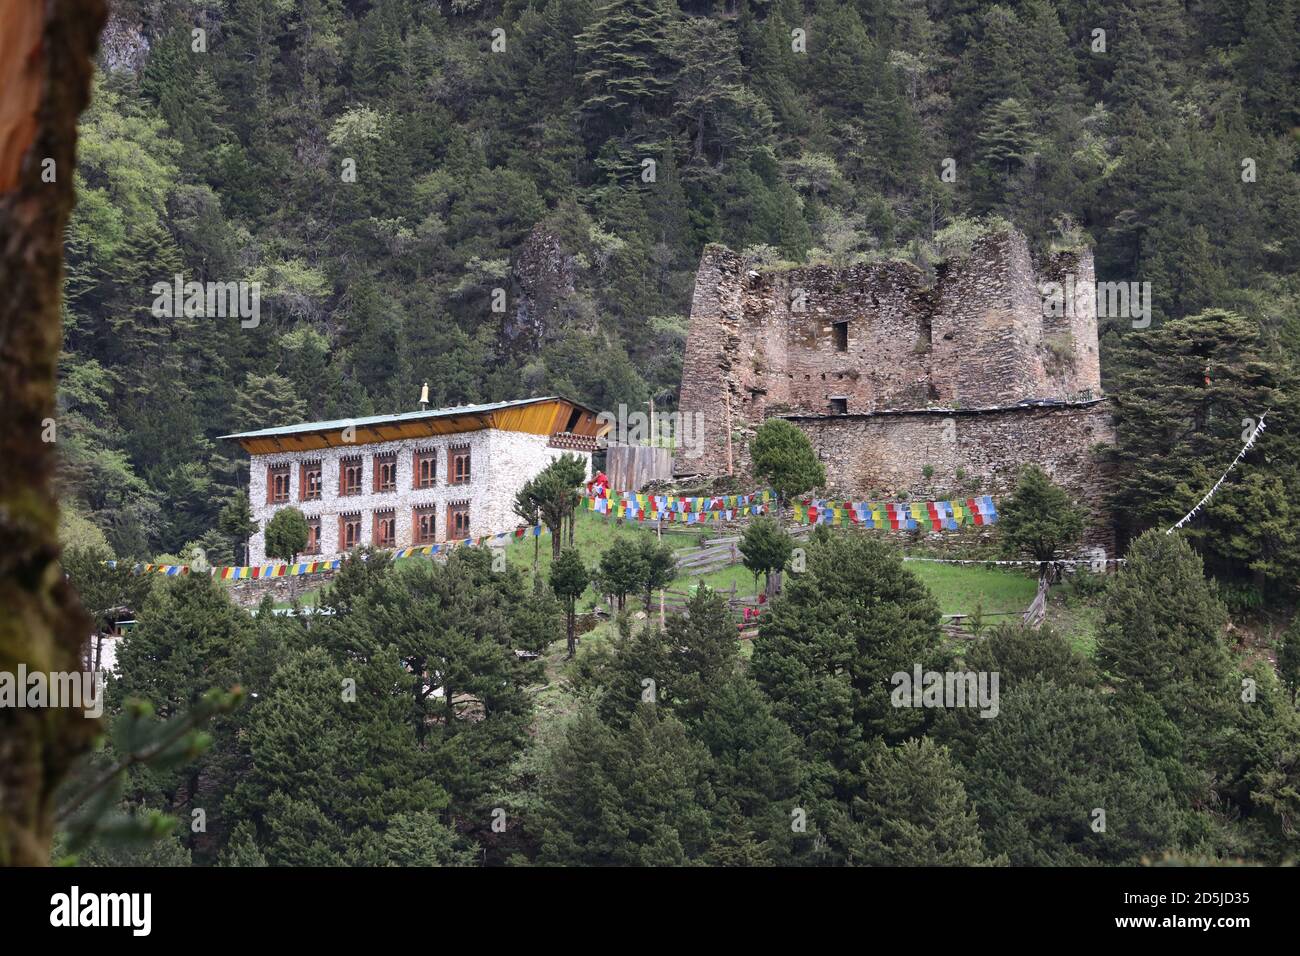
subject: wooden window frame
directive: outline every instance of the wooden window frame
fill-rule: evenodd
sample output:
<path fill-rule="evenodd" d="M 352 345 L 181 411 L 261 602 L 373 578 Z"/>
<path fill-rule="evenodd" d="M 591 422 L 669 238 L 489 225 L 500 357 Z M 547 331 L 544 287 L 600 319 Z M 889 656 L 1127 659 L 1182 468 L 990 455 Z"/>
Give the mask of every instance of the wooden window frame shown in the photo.
<path fill-rule="evenodd" d="M 305 501 L 321 500 L 323 493 L 323 466 L 321 461 L 301 462 L 299 469 L 299 501 Z M 314 494 L 307 476 L 314 473 L 317 479 Z"/>
<path fill-rule="evenodd" d="M 412 545 L 425 545 L 435 543 L 437 539 L 437 505 L 428 505 L 426 506 L 416 506 L 412 511 Z M 421 519 L 426 517 L 429 519 L 432 526 L 426 536 L 421 531 Z"/>
<path fill-rule="evenodd" d="M 350 497 L 362 495 L 364 476 L 364 462 L 360 456 L 339 460 L 339 497 Z M 354 490 L 349 490 L 347 479 L 348 470 L 353 467 L 357 468 L 357 482 Z"/>
<path fill-rule="evenodd" d="M 307 518 L 308 534 L 308 541 L 303 554 L 321 554 L 321 518 L 318 516 Z"/>
<path fill-rule="evenodd" d="M 281 504 L 291 502 L 291 464 L 267 465 L 267 504 Z M 281 484 L 283 489 L 281 495 L 280 490 Z"/>
<path fill-rule="evenodd" d="M 471 483 L 472 475 L 471 467 L 472 463 L 470 446 L 448 447 L 447 485 L 463 485 Z M 463 468 L 458 468 L 458 462 L 464 462 Z"/>
<path fill-rule="evenodd" d="M 380 453 L 374 455 L 372 459 L 372 490 L 375 494 L 396 492 L 397 488 L 397 453 Z M 386 484 L 382 481 L 382 475 L 385 468 L 391 468 L 391 480 Z"/>
<path fill-rule="evenodd" d="M 437 462 L 439 456 L 437 450 L 418 450 L 413 453 L 412 466 L 412 486 L 413 490 L 437 487 Z M 428 462 L 430 475 L 427 483 L 421 482 L 421 465 Z"/>
<path fill-rule="evenodd" d="M 446 530 L 447 540 L 460 540 L 469 537 L 471 528 L 470 517 L 470 506 L 468 501 L 448 502 L 447 507 L 447 515 Z M 458 527 L 457 517 L 463 515 L 463 527 Z"/>
<path fill-rule="evenodd" d="M 386 548 L 393 548 L 396 544 L 396 513 L 393 508 L 372 512 L 372 543 L 375 547 Z M 386 536 L 381 534 L 381 528 L 384 522 L 390 522 L 390 534 Z"/>
<path fill-rule="evenodd" d="M 338 529 L 339 553 L 347 553 L 361 544 L 361 536 L 362 528 L 360 512 L 340 513 L 338 519 Z M 356 523 L 356 530 L 355 539 L 349 548 L 346 531 L 348 524 Z"/>

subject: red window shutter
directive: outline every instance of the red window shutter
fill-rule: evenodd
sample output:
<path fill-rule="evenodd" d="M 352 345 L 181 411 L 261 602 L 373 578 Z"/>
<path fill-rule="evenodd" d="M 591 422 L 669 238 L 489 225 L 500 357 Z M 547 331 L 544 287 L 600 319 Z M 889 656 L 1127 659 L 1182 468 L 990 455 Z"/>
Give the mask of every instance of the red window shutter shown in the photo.
<path fill-rule="evenodd" d="M 345 538 L 345 530 L 346 522 L 344 518 L 340 516 L 338 520 L 338 552 L 342 553 L 346 550 L 344 544 Z"/>
<path fill-rule="evenodd" d="M 274 499 L 274 481 L 273 466 L 267 465 L 266 490 L 266 503 L 272 503 Z"/>
<path fill-rule="evenodd" d="M 307 469 L 301 462 L 298 467 L 299 477 L 299 491 L 298 500 L 302 501 L 306 499 L 306 479 Z"/>
<path fill-rule="evenodd" d="M 420 480 L 419 468 L 420 462 L 420 453 L 416 451 L 412 453 L 412 489 L 418 489 L 420 486 L 419 482 Z"/>

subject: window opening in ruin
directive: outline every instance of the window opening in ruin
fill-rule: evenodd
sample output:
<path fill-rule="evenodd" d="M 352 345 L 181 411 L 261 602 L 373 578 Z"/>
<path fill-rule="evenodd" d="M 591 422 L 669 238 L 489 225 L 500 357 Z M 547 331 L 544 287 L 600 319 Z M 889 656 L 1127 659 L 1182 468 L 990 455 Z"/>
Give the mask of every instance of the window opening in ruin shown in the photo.
<path fill-rule="evenodd" d="M 834 350 L 843 352 L 848 350 L 848 321 L 833 323 L 833 336 Z"/>
<path fill-rule="evenodd" d="M 840 415 L 844 415 L 848 413 L 847 404 L 847 398 L 830 398 L 830 408 L 831 414 Z"/>

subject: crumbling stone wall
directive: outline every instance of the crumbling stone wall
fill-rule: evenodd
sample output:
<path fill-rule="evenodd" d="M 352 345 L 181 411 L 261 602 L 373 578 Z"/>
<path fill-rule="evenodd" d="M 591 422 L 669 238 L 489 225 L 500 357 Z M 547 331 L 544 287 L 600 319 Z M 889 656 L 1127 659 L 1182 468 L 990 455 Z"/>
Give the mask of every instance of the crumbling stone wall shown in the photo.
<path fill-rule="evenodd" d="M 1114 439 L 1108 404 L 1099 400 L 1090 403 L 1049 407 L 1023 407 L 992 412 L 944 413 L 921 412 L 791 419 L 807 433 L 827 472 L 828 496 L 875 500 L 932 500 L 988 494 L 1001 499 L 1011 492 L 1023 465 L 1033 462 L 1040 466 L 1093 514 L 1084 542 L 1113 552 L 1114 538 L 1106 502 L 1113 477 L 1097 456 L 1097 447 Z"/>
<path fill-rule="evenodd" d="M 681 412 L 704 414 L 703 454 L 693 458 L 678 454 L 677 474 L 748 474 L 748 441 L 766 417 L 787 417 L 809 433 L 825 459 L 833 492 L 852 497 L 1005 493 L 1022 465 L 1036 461 L 1092 506 L 1099 521 L 1090 536 L 1109 541 L 1103 503 L 1105 480 L 1089 448 L 1114 438 L 1100 386 L 1095 305 L 1090 299 L 1055 316 L 1043 307 L 1042 285 L 1047 282 L 1091 284 L 1095 278 L 1090 251 L 1057 253 L 1036 264 L 1021 233 L 1006 231 L 986 234 L 963 256 L 939 265 L 932 283 L 910 262 L 884 262 L 839 269 L 819 265 L 766 273 L 747 269 L 740 255 L 720 245 L 706 246 L 696 279 L 680 400 Z"/>

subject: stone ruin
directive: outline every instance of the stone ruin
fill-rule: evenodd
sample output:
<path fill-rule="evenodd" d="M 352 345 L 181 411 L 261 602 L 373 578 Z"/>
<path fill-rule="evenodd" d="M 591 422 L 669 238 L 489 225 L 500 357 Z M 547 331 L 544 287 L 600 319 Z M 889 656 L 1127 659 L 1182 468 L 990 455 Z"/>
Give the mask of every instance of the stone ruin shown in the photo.
<path fill-rule="evenodd" d="M 860 500 L 948 498 L 1008 494 L 1024 464 L 1037 463 L 1090 509 L 1093 517 L 1087 541 L 1110 549 L 1114 540 L 1105 503 L 1107 478 L 1095 447 L 1113 441 L 1113 427 L 1100 381 L 1095 300 L 1069 297 L 1064 308 L 1044 308 L 1043 285 L 1053 282 L 1091 290 L 1096 282 L 1091 251 L 1058 252 L 1035 264 L 1023 235 L 1011 229 L 984 234 L 965 255 L 939 265 L 932 280 L 910 262 L 893 261 L 839 268 L 820 265 L 764 272 L 748 269 L 740 255 L 720 245 L 706 246 L 696 278 L 679 405 L 682 415 L 701 414 L 704 435 L 674 458 L 676 474 L 749 477 L 748 441 L 765 418 L 784 417 L 805 431 L 826 467 L 829 497 Z"/>

